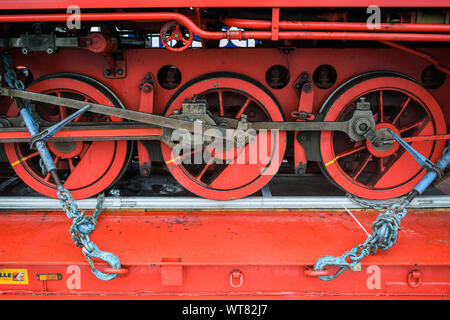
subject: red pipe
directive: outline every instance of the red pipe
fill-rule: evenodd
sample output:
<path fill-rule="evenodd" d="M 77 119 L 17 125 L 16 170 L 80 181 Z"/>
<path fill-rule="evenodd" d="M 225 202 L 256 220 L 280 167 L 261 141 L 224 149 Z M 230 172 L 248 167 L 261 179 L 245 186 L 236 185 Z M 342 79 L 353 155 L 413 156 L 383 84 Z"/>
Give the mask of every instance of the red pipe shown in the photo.
<path fill-rule="evenodd" d="M 206 39 L 240 39 L 272 39 L 272 31 L 248 31 L 232 30 L 220 32 L 212 32 L 204 30 L 199 27 L 190 19 L 184 15 L 176 13 L 166 13 L 152 12 L 150 13 L 89 13 L 80 15 L 80 21 L 116 21 L 121 20 L 144 21 L 168 21 L 173 20 L 177 21 L 185 26 L 200 37 Z M 439 42 L 450 42 L 450 35 L 446 34 L 430 34 L 396 33 L 330 32 L 290 31 L 279 32 L 279 39 L 297 39 L 332 40 L 352 40 L 385 41 L 416 41 Z M 0 15 L 0 23 L 11 22 L 59 21 L 66 21 L 74 17 L 69 14 L 31 14 L 21 15 L 18 14 L 14 15 Z"/>
<path fill-rule="evenodd" d="M 436 32 L 438 33 L 443 32 L 450 33 L 450 25 L 446 24 L 390 24 L 382 23 L 379 25 L 380 29 L 369 29 L 367 23 L 349 22 L 315 22 L 293 21 L 279 21 L 278 25 L 280 30 L 294 30 L 298 31 L 303 30 L 311 30 L 356 31 L 383 31 L 390 32 L 388 31 L 399 32 Z M 272 28 L 272 21 L 258 20 L 253 20 L 229 18 L 226 18 L 222 20 L 225 25 L 237 27 L 245 29 L 250 29 L 267 30 Z"/>
<path fill-rule="evenodd" d="M 403 33 L 402 34 L 396 33 L 374 33 L 352 32 L 322 32 L 300 31 L 287 31 L 283 32 L 279 32 L 279 39 L 292 39 L 315 40 L 349 40 L 372 41 L 397 41 L 426 42 L 450 42 L 450 35 L 444 34 L 425 34 Z M 267 31 L 242 31 L 242 38 L 253 39 L 271 39 L 271 32 Z"/>
<path fill-rule="evenodd" d="M 427 60 L 432 63 L 435 67 L 437 69 L 449 75 L 450 75 L 450 69 L 446 67 L 441 65 L 434 57 L 428 54 L 408 47 L 395 43 L 388 41 L 380 41 L 383 43 L 387 45 L 398 49 L 406 52 L 420 57 Z"/>
<path fill-rule="evenodd" d="M 149 13 L 90 13 L 80 14 L 80 21 L 114 21 L 127 20 L 144 22 L 145 21 L 153 22 L 162 21 L 169 21 L 173 20 L 177 21 L 185 26 L 194 33 L 203 38 L 208 39 L 218 39 L 216 40 L 227 38 L 227 32 L 210 32 L 200 28 L 190 19 L 184 15 L 178 13 L 166 12 L 168 13 L 154 12 Z M 13 15 L 0 15 L 0 23 L 15 22 L 35 22 L 39 21 L 56 22 L 62 22 L 75 17 L 71 14 L 17 14 Z"/>

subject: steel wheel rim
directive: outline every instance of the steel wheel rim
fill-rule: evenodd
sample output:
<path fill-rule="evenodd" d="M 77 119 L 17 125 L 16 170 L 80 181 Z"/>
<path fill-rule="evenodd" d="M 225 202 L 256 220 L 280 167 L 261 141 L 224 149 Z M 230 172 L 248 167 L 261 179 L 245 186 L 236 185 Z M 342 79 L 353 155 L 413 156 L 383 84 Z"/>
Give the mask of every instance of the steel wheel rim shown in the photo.
<path fill-rule="evenodd" d="M 330 132 L 322 132 L 320 138 L 320 149 L 322 160 L 321 167 L 328 177 L 341 188 L 350 193 L 360 197 L 372 199 L 386 199 L 401 196 L 410 191 L 420 180 L 425 174 L 413 159 L 405 160 L 409 156 L 401 148 L 395 152 L 399 157 L 388 162 L 392 171 L 381 171 L 381 167 L 377 169 L 379 175 L 384 172 L 380 182 L 376 181 L 371 181 L 363 183 L 357 179 L 365 170 L 362 165 L 359 169 L 363 168 L 356 178 L 352 177 L 343 165 L 345 158 L 352 155 L 342 156 L 347 153 L 336 149 L 335 141 L 338 134 Z M 324 121 L 333 121 L 340 118 L 350 104 L 361 97 L 376 93 L 383 92 L 389 96 L 389 92 L 393 92 L 411 99 L 402 110 L 402 105 L 398 106 L 401 115 L 414 104 L 416 108 L 421 108 L 428 118 L 423 127 L 418 126 L 410 130 L 400 130 L 403 137 L 421 135 L 446 134 L 446 126 L 442 111 L 437 103 L 430 93 L 418 83 L 402 77 L 389 75 L 385 76 L 378 75 L 356 81 L 351 87 L 347 86 L 338 92 L 337 96 L 326 111 Z M 445 145 L 445 141 L 414 142 L 410 144 L 428 157 L 433 161 L 436 161 L 442 152 Z M 397 169 L 393 166 L 400 160 L 408 165 L 401 179 L 396 173 Z M 379 163 L 384 163 L 382 154 L 373 153 L 368 161 L 369 155 L 363 159 L 369 163 L 375 157 Z M 389 117 L 398 124 L 400 118 L 385 113 L 383 121 L 387 123 Z M 389 185 L 388 179 L 398 180 L 397 185 Z M 379 113 L 376 117 L 377 126 L 379 126 Z M 369 148 L 361 146 L 362 151 Z M 368 168 L 366 163 L 365 168 Z"/>
<path fill-rule="evenodd" d="M 61 155 L 55 157 L 55 147 L 50 141 L 49 149 L 60 170 L 62 161 L 71 173 L 66 177 L 65 171 L 57 170 L 64 179 L 66 186 L 71 192 L 75 199 L 79 199 L 91 197 L 109 187 L 126 169 L 131 149 L 126 141 L 95 141 L 93 142 L 74 142 L 76 151 L 80 149 L 80 143 L 82 151 L 78 154 L 82 156 L 77 163 L 73 163 L 74 158 L 62 159 Z M 62 76 L 57 75 L 44 77 L 30 85 L 29 90 L 37 92 L 51 92 L 69 93 L 70 97 L 77 96 L 82 99 L 88 98 L 87 102 L 94 102 L 113 106 L 117 102 L 104 91 L 95 83 L 86 81 L 85 77 L 73 74 Z M 47 173 L 43 176 L 37 163 L 38 157 L 34 151 L 30 151 L 32 156 L 27 158 L 29 149 L 28 144 L 5 144 L 6 154 L 16 173 L 33 190 L 50 197 L 56 198 L 56 187 Z M 7 114 L 14 117 L 19 112 L 14 104 Z M 81 170 L 85 167 L 92 169 L 92 165 L 98 169 L 94 170 Z M 122 121 L 119 119 L 110 119 L 110 121 Z M 93 113 L 88 117 L 97 117 Z M 54 118 L 46 120 L 59 120 Z M 80 163 L 81 167 L 77 169 Z"/>
<path fill-rule="evenodd" d="M 211 101 L 211 95 L 217 95 L 216 101 L 220 102 L 219 93 L 221 91 L 224 110 L 222 116 L 228 116 L 227 112 L 233 109 L 233 116 L 237 118 L 244 113 L 264 109 L 265 116 L 282 122 L 283 116 L 275 100 L 261 88 L 241 77 L 217 76 L 212 76 L 196 81 L 192 81 L 190 86 L 185 86 L 179 90 L 178 94 L 168 105 L 165 112 L 166 116 L 172 114 L 174 109 L 179 109 L 184 98 L 191 98 L 195 94 L 206 97 Z M 255 175 L 253 170 L 249 175 L 254 174 L 252 179 L 248 179 L 245 183 L 234 181 L 224 182 L 225 178 L 219 176 L 230 173 L 236 174 L 235 170 L 229 169 L 232 165 L 236 169 L 241 164 L 231 164 L 216 178 L 213 173 L 208 177 L 219 179 L 220 183 L 214 181 L 208 185 L 195 178 L 192 170 L 173 161 L 172 149 L 163 142 L 161 146 L 164 159 L 171 173 L 180 184 L 193 193 L 203 197 L 218 200 L 226 200 L 242 198 L 259 190 L 273 177 L 281 164 L 285 148 L 286 138 L 285 132 L 280 132 L 278 137 L 268 135 L 266 138 L 272 141 L 271 158 L 270 163 L 262 170 L 263 174 Z M 228 104 L 226 99 L 238 99 L 245 100 L 239 105 Z M 211 110 L 221 115 L 221 109 L 220 105 L 211 104 Z M 211 167 L 199 169 L 202 179 Z M 256 94 L 263 96 L 263 100 L 254 98 Z M 247 99 L 251 100 L 244 109 Z M 228 183 L 228 188 L 222 187 Z M 235 95 L 240 94 L 240 99 Z M 256 117 L 261 116 L 260 112 Z M 202 166 L 206 165 L 202 161 Z M 248 169 L 252 165 L 247 165 Z"/>

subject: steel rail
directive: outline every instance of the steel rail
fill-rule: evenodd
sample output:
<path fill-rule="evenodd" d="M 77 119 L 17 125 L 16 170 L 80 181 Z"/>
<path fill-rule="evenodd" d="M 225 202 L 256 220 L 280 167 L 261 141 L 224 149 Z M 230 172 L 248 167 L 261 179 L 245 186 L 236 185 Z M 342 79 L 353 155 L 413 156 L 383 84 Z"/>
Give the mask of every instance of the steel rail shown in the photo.
<path fill-rule="evenodd" d="M 257 197 L 250 197 L 242 199 L 226 201 L 218 201 L 194 197 L 111 197 L 105 197 L 103 208 L 111 210 L 122 209 L 130 210 L 135 209 L 168 210 L 240 210 L 244 209 L 261 210 L 274 209 L 278 210 L 287 209 L 340 209 L 344 210 L 344 207 L 351 209 L 357 209 L 362 207 L 357 204 L 346 197 L 340 196 L 301 196 L 295 197 L 291 196 Z M 42 197 L 2 196 L 0 199 L 0 210 L 60 210 L 60 200 Z M 450 197 L 439 195 L 429 195 L 416 198 L 408 208 L 422 209 L 430 208 L 450 208 Z M 96 207 L 97 202 L 95 198 L 87 199 L 77 200 L 78 207 L 83 210 L 92 209 Z M 375 201 L 375 203 L 383 204 L 383 200 Z"/>

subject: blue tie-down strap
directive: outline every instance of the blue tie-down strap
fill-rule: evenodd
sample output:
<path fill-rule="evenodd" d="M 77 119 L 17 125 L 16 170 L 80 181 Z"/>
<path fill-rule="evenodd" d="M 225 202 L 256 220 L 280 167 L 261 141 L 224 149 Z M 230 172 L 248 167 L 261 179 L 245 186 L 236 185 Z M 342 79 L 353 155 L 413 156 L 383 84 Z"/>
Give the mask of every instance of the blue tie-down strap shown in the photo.
<path fill-rule="evenodd" d="M 114 269 L 120 269 L 121 265 L 120 261 L 118 257 L 112 253 L 104 251 L 99 250 L 97 246 L 91 240 L 81 249 L 90 267 L 92 272 L 98 279 L 107 281 L 115 278 L 118 275 L 114 273 L 107 273 L 97 270 L 94 265 L 92 258 L 97 258 L 102 260 L 109 264 L 110 267 Z"/>
<path fill-rule="evenodd" d="M 417 151 L 400 137 L 391 130 L 387 129 L 392 136 L 405 150 L 411 154 L 421 167 L 425 169 L 427 172 L 426 176 L 413 188 L 418 194 L 422 194 L 435 180 L 443 175 L 445 168 L 449 165 L 450 161 L 450 151 L 449 146 L 447 146 L 441 158 L 434 164 L 428 159 Z"/>
<path fill-rule="evenodd" d="M 414 190 L 419 193 L 417 194 L 421 194 L 439 177 L 438 172 L 437 172 L 433 170 L 428 172 L 425 176 L 414 188 Z M 447 146 L 442 157 L 436 162 L 436 166 L 442 170 L 444 170 L 450 163 L 450 146 Z"/>

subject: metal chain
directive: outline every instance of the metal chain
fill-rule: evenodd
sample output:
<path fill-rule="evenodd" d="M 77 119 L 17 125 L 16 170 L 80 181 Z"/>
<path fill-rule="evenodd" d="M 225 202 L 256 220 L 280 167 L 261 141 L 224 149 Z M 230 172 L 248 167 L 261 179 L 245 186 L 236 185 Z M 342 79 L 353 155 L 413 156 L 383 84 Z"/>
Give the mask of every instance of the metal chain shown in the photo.
<path fill-rule="evenodd" d="M 84 255 L 92 271 L 96 277 L 102 280 L 109 280 L 113 279 L 118 275 L 115 273 L 105 273 L 96 269 L 92 258 L 98 258 L 103 260 L 109 264 L 112 269 L 121 269 L 120 260 L 112 253 L 99 250 L 95 243 L 91 241 L 89 235 L 94 231 L 104 203 L 104 192 L 98 196 L 96 208 L 91 216 L 86 216 L 84 211 L 80 213 L 76 203 L 69 191 L 63 185 L 59 185 L 57 189 L 57 197 L 60 199 L 62 207 L 68 217 L 73 219 L 72 224 L 69 229 L 76 246 L 81 247 Z M 25 86 L 21 80 L 17 79 L 17 75 L 12 67 L 12 60 L 9 54 L 3 52 L 1 55 L 4 69 L 3 78 L 9 87 L 20 90 L 24 90 Z M 29 109 L 30 113 L 27 113 L 30 117 L 33 124 L 37 129 L 37 125 L 31 116 L 30 104 L 28 100 L 17 98 L 18 107 Z M 41 158 L 39 163 L 43 172 L 52 171 L 46 167 L 45 161 Z"/>
<path fill-rule="evenodd" d="M 2 54 L 2 59 L 4 66 L 3 78 L 8 86 L 15 89 L 20 90 L 24 90 L 25 86 L 22 81 L 17 78 L 17 74 L 16 73 L 12 67 L 12 59 L 10 55 L 5 53 Z"/>
<path fill-rule="evenodd" d="M 378 211 L 385 210 L 386 210 L 390 207 L 396 204 L 400 204 L 404 201 L 406 197 L 405 196 L 397 198 L 389 199 L 380 201 L 374 200 L 370 200 L 358 197 L 349 193 L 346 193 L 346 197 L 351 201 L 355 203 L 364 208 L 373 209 Z"/>
<path fill-rule="evenodd" d="M 321 271 L 325 269 L 327 265 L 333 265 L 341 268 L 333 275 L 319 276 L 319 279 L 328 281 L 334 279 L 345 271 L 350 268 L 353 269 L 366 257 L 371 254 L 374 255 L 380 249 L 385 251 L 391 248 L 396 243 L 401 220 L 406 216 L 407 212 L 405 208 L 409 202 L 405 196 L 402 201 L 397 201 L 390 206 L 386 211 L 379 214 L 376 220 L 372 223 L 371 227 L 373 231 L 371 235 L 368 236 L 364 242 L 354 247 L 339 257 L 329 256 L 324 256 L 318 259 L 314 266 L 314 270 Z"/>

